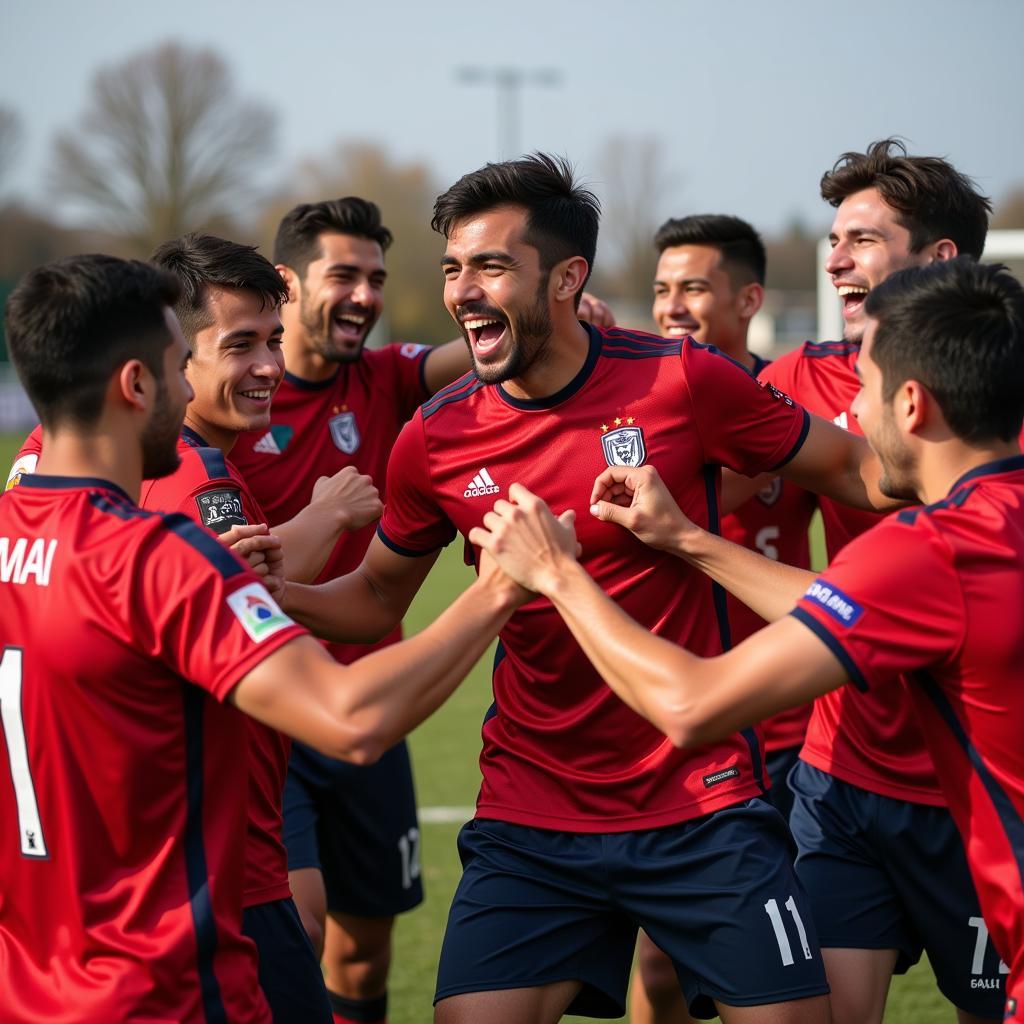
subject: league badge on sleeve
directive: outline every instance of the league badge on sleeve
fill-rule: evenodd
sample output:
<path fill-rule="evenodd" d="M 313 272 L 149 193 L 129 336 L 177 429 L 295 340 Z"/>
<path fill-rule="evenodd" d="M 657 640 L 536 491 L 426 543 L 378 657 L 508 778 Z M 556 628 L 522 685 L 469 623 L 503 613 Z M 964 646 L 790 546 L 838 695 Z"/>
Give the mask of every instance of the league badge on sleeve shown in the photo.
<path fill-rule="evenodd" d="M 335 446 L 345 454 L 350 455 L 354 454 L 359 447 L 361 439 L 354 412 L 346 411 L 331 418 L 328 422 L 331 436 Z"/>
<path fill-rule="evenodd" d="M 252 640 L 259 642 L 294 623 L 279 607 L 261 583 L 251 583 L 230 594 L 226 599 L 229 607 Z"/>
<path fill-rule="evenodd" d="M 642 428 L 634 425 L 634 417 L 627 417 L 623 426 L 623 418 L 617 417 L 613 421 L 614 429 L 610 429 L 610 424 L 602 424 L 602 446 L 606 463 L 610 466 L 617 465 L 635 467 L 643 465 L 646 459 L 646 448 Z"/>
<path fill-rule="evenodd" d="M 29 453 L 18 458 L 14 463 L 7 479 L 5 490 L 9 490 L 19 484 L 21 479 L 22 475 L 34 473 L 38 460 L 38 455 L 34 453 Z"/>
<path fill-rule="evenodd" d="M 240 491 L 236 489 L 222 489 L 205 492 L 196 498 L 202 525 L 218 534 L 227 533 L 234 525 L 246 525 L 248 521 L 243 510 Z"/>

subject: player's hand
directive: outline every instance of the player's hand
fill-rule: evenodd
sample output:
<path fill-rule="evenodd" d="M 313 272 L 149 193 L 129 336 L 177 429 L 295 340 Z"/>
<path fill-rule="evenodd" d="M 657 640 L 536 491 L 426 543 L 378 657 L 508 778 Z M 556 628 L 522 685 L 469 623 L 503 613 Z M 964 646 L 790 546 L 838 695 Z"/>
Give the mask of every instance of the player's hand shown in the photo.
<path fill-rule="evenodd" d="M 272 571 L 271 565 L 283 562 L 280 539 L 271 533 L 266 524 L 234 525 L 229 531 L 219 535 L 220 542 L 249 564 L 250 569 L 262 578 Z"/>
<path fill-rule="evenodd" d="M 360 474 L 355 467 L 347 466 L 331 477 L 321 476 L 314 485 L 310 505 L 333 510 L 341 516 L 343 529 L 353 531 L 378 520 L 383 513 L 383 506 L 377 489 L 368 475 Z"/>
<path fill-rule="evenodd" d="M 579 549 L 574 529 L 575 511 L 565 511 L 556 519 L 544 501 L 519 484 L 513 483 L 509 490 L 509 501 L 499 500 L 491 511 L 484 516 L 483 525 L 470 531 L 469 540 L 491 555 L 505 573 L 526 589 L 540 593 L 549 592 L 567 563 L 575 562 Z"/>
<path fill-rule="evenodd" d="M 616 326 L 615 318 L 608 304 L 593 294 L 583 291 L 578 310 L 578 319 L 589 322 L 597 327 L 610 328 Z"/>
<path fill-rule="evenodd" d="M 591 512 L 596 518 L 623 526 L 650 547 L 662 550 L 678 550 L 682 541 L 690 532 L 699 530 L 682 512 L 653 466 L 646 465 L 639 467 L 613 466 L 603 472 L 595 481 L 591 497 Z"/>

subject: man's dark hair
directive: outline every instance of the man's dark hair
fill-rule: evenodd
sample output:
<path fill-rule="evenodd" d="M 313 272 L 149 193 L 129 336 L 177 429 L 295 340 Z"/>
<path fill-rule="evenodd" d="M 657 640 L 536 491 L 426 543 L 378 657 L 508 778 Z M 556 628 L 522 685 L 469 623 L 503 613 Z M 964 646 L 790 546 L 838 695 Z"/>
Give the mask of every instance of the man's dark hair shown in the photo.
<path fill-rule="evenodd" d="M 876 188 L 884 202 L 896 212 L 898 223 L 910 232 L 910 250 L 917 253 L 928 244 L 947 237 L 956 244 L 958 253 L 980 258 L 983 251 L 991 206 L 990 200 L 979 192 L 974 182 L 940 157 L 908 156 L 903 142 L 893 137 L 871 143 L 866 153 L 846 152 L 821 179 L 821 197 L 837 208 L 847 196 L 869 188 Z"/>
<path fill-rule="evenodd" d="M 300 204 L 288 212 L 281 221 L 274 242 L 273 257 L 275 264 L 289 267 L 302 279 L 305 275 L 309 263 L 320 257 L 321 251 L 319 240 L 321 234 L 329 232 L 369 239 L 380 245 L 382 251 L 386 252 L 393 240 L 391 231 L 382 225 L 380 210 L 375 203 L 358 197 L 351 196 L 309 204 Z"/>
<path fill-rule="evenodd" d="M 51 262 L 26 273 L 7 301 L 5 328 L 12 361 L 44 428 L 67 422 L 89 427 L 100 417 L 110 376 L 127 360 L 140 359 L 158 379 L 163 379 L 163 357 L 172 340 L 165 318 L 165 309 L 177 303 L 181 289 L 176 278 L 162 269 L 137 261 L 127 261 L 104 255 L 79 255 Z"/>
<path fill-rule="evenodd" d="M 1020 434 L 1024 412 L 1024 288 L 1001 264 L 981 265 L 966 257 L 896 272 L 867 294 L 864 311 L 878 322 L 870 355 L 882 372 L 883 399 L 890 401 L 903 381 L 918 380 L 933 394 L 953 434 L 969 444 L 1013 440 Z"/>
<path fill-rule="evenodd" d="M 714 247 L 719 251 L 722 268 L 728 271 L 735 287 L 754 282 L 764 285 L 766 269 L 766 257 L 764 244 L 758 232 L 747 222 L 739 217 L 717 214 L 701 214 L 667 220 L 656 232 L 654 244 L 659 255 L 669 248 L 690 245 Z"/>
<path fill-rule="evenodd" d="M 288 299 L 288 286 L 272 264 L 252 246 L 243 245 L 210 235 L 190 233 L 164 243 L 151 256 L 152 263 L 174 274 L 181 286 L 181 296 L 174 308 L 189 346 L 194 347 L 196 334 L 214 322 L 207 306 L 208 290 L 213 287 L 245 289 L 258 294 L 262 308 L 277 308 Z"/>
<path fill-rule="evenodd" d="M 489 164 L 462 177 L 436 200 L 431 227 L 448 238 L 456 221 L 506 205 L 522 206 L 527 212 L 525 241 L 539 251 L 542 271 L 547 272 L 560 261 L 581 255 L 588 263 L 588 277 L 594 266 L 601 205 L 595 195 L 575 182 L 572 168 L 567 159 L 537 152 L 517 160 Z"/>

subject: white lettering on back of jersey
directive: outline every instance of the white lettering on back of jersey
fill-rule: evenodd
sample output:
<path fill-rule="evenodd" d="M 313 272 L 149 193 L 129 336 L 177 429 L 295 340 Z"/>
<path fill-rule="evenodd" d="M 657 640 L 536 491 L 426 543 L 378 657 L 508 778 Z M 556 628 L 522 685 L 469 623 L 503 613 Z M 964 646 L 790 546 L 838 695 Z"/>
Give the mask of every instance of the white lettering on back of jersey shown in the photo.
<path fill-rule="evenodd" d="M 40 586 L 47 586 L 57 545 L 57 540 L 46 541 L 40 538 L 33 540 L 30 547 L 26 538 L 19 538 L 11 545 L 9 538 L 0 537 L 0 583 L 13 583 L 21 585 L 30 582 L 29 575 L 34 576 L 34 582 Z"/>

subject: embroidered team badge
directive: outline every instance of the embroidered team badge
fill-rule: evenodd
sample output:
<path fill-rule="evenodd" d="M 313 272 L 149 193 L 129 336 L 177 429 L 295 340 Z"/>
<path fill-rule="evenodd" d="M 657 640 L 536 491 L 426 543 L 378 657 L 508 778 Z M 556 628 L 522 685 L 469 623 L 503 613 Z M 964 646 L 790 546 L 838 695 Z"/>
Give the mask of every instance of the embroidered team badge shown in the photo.
<path fill-rule="evenodd" d="M 634 467 L 642 466 L 646 459 L 646 447 L 642 428 L 633 424 L 633 417 L 627 417 L 625 426 L 620 425 L 624 422 L 619 416 L 613 421 L 615 429 L 609 429 L 609 424 L 602 424 L 603 433 L 601 441 L 606 463 L 610 466 L 620 465 Z"/>
<path fill-rule="evenodd" d="M 258 642 L 293 624 L 292 620 L 283 612 L 261 583 L 250 583 L 226 597 L 227 604 L 246 632 L 253 641 Z"/>
<path fill-rule="evenodd" d="M 203 493 L 196 498 L 202 525 L 218 534 L 227 533 L 234 525 L 247 525 L 247 519 L 243 510 L 240 491 L 236 489 L 223 489 Z"/>
<path fill-rule="evenodd" d="M 776 477 L 765 486 L 758 491 L 756 497 L 765 506 L 770 507 L 777 503 L 781 496 L 783 487 L 783 482 L 781 478 Z"/>
<path fill-rule="evenodd" d="M 328 422 L 331 436 L 335 446 L 345 454 L 350 455 L 356 452 L 359 447 L 361 439 L 354 412 L 348 411 L 332 417 Z"/>

